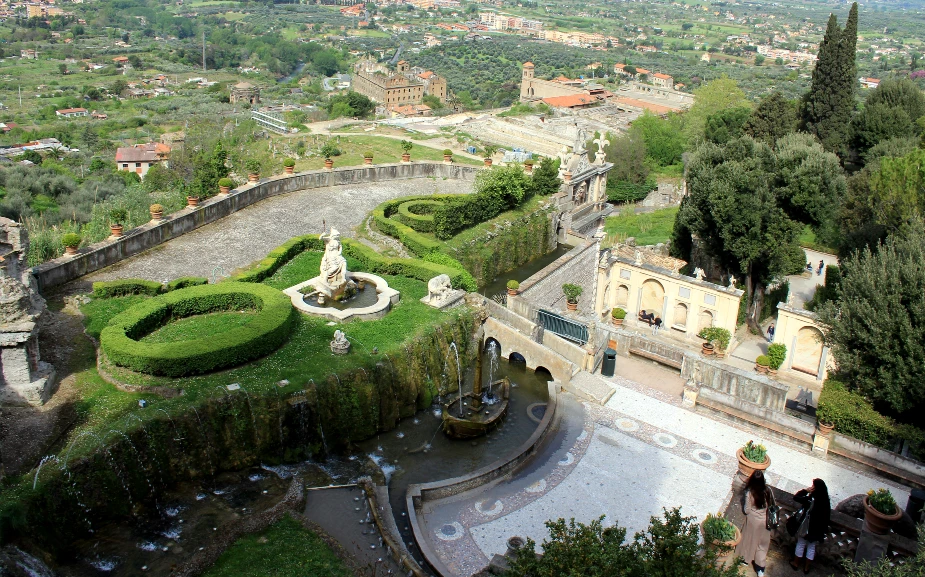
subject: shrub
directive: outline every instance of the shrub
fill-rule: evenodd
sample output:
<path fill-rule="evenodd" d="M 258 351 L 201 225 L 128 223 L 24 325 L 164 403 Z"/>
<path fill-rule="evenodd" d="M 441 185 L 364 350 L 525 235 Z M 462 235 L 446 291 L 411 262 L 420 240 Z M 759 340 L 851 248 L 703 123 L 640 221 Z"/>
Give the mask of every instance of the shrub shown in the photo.
<path fill-rule="evenodd" d="M 413 143 L 409 141 L 405 140 L 402 140 L 400 144 L 401 147 L 405 154 L 410 153 L 413 147 Z"/>
<path fill-rule="evenodd" d="M 518 290 L 520 286 L 520 283 L 516 280 L 512 279 L 508 281 L 507 282 L 506 287 L 510 290 Z"/>
<path fill-rule="evenodd" d="M 62 246 L 66 247 L 75 248 L 79 247 L 82 241 L 81 235 L 74 233 L 67 233 L 62 236 Z"/>
<path fill-rule="evenodd" d="M 116 297 L 130 295 L 146 295 L 155 296 L 163 292 L 164 288 L 161 283 L 142 279 L 121 279 L 114 281 L 104 281 L 94 282 L 92 286 L 93 290 L 93 296 L 102 298 Z"/>
<path fill-rule="evenodd" d="M 452 150 L 448 149 L 444 149 L 442 154 L 446 156 L 452 156 Z"/>
<path fill-rule="evenodd" d="M 234 181 L 230 178 L 225 177 L 220 179 L 219 178 L 218 185 L 221 187 L 225 187 L 232 188 L 234 185 Z"/>
<path fill-rule="evenodd" d="M 374 153 L 371 151 L 365 151 L 363 155 L 364 159 L 370 159 L 374 158 Z"/>
<path fill-rule="evenodd" d="M 870 489 L 867 493 L 867 497 L 869 505 L 881 513 L 887 515 L 892 515 L 896 513 L 897 509 L 897 505 L 895 500 L 890 491 L 884 488 L 881 488 L 875 491 Z"/>
<path fill-rule="evenodd" d="M 614 203 L 630 203 L 639 201 L 645 199 L 651 191 L 657 187 L 657 183 L 651 179 L 641 184 L 623 180 L 617 181 L 608 181 L 606 191 L 608 201 Z"/>
<path fill-rule="evenodd" d="M 761 464 L 766 462 L 767 456 L 767 450 L 765 446 L 760 444 L 756 444 L 750 439 L 742 448 L 745 458 L 755 463 Z"/>
<path fill-rule="evenodd" d="M 261 169 L 261 165 L 260 160 L 251 158 L 247 160 L 245 164 L 245 169 L 251 174 L 259 174 Z"/>
<path fill-rule="evenodd" d="M 613 318 L 616 319 L 620 320 L 625 319 L 626 315 L 627 314 L 625 310 L 621 308 L 613 308 L 611 313 Z"/>
<path fill-rule="evenodd" d="M 416 231 L 426 233 L 432 232 L 434 228 L 434 218 L 433 213 L 445 203 L 435 200 L 423 200 L 414 200 L 403 203 L 398 206 L 398 211 L 391 217 Z"/>
<path fill-rule="evenodd" d="M 110 210 L 109 215 L 111 223 L 115 225 L 120 225 L 125 222 L 128 216 L 127 211 L 123 208 L 114 208 Z"/>
<path fill-rule="evenodd" d="M 735 529 L 734 525 L 723 517 L 709 513 L 703 523 L 703 527 L 704 541 L 708 543 L 723 543 L 735 539 Z"/>
<path fill-rule="evenodd" d="M 287 340 L 296 314 L 288 297 L 276 289 L 260 284 L 228 282 L 214 285 L 196 286 L 175 291 L 141 303 L 114 317 L 101 333 L 100 346 L 111 362 L 138 372 L 174 377 L 203 373 L 240 364 L 258 358 L 275 350 Z M 218 311 L 239 310 L 243 308 L 256 308 L 258 312 L 253 320 L 245 325 L 201 339 L 164 343 L 139 342 L 140 338 L 173 320 Z"/>
<path fill-rule="evenodd" d="M 562 285 L 562 290 L 566 297 L 568 303 L 576 303 L 579 297 L 583 291 L 583 287 L 571 283 L 567 283 Z"/>
<path fill-rule="evenodd" d="M 488 144 L 483 147 L 485 156 L 486 159 L 491 158 L 498 150 L 498 146 L 489 144 Z"/>
<path fill-rule="evenodd" d="M 457 280 L 454 282 L 453 286 L 458 289 L 462 289 L 468 292 L 474 292 L 478 290 L 478 285 L 475 279 L 464 267 L 460 262 L 452 257 L 441 252 L 434 251 L 426 254 L 422 257 L 425 261 L 461 271 L 457 276 Z"/>
<path fill-rule="evenodd" d="M 330 140 L 321 147 L 320 152 L 325 159 L 329 159 L 336 156 L 340 156 L 341 152 L 336 146 L 333 141 Z"/>
<path fill-rule="evenodd" d="M 765 367 L 770 366 L 770 360 L 768 356 L 766 355 L 759 355 L 756 359 L 756 364 L 760 366 L 764 366 Z"/>
<path fill-rule="evenodd" d="M 907 424 L 898 424 L 888 417 L 877 412 L 869 401 L 860 395 L 847 390 L 842 383 L 834 380 L 827 380 L 819 397 L 816 415 L 820 422 L 833 425 L 838 432 L 869 444 L 884 448 L 892 449 L 896 438 L 907 439 L 914 448 L 925 446 L 925 431 Z"/>
<path fill-rule="evenodd" d="M 207 285 L 209 282 L 207 278 L 199 277 L 182 277 L 171 281 L 167 285 L 167 291 L 172 291 L 193 286 Z"/>
<path fill-rule="evenodd" d="M 291 158 L 286 158 L 283 162 L 283 166 L 286 167 L 294 167 L 295 165 L 295 160 Z"/>
<path fill-rule="evenodd" d="M 532 196 L 536 190 L 530 177 L 515 165 L 480 171 L 475 180 L 475 193 L 470 195 L 451 197 L 434 214 L 434 234 L 438 239 L 445 240 L 453 237 L 461 231 L 493 218 L 502 212 L 516 207 Z"/>
<path fill-rule="evenodd" d="M 159 212 L 163 212 L 163 206 L 160 204 L 153 204 L 149 206 L 149 211 L 153 213 Z"/>
<path fill-rule="evenodd" d="M 731 333 L 726 329 L 718 327 L 705 327 L 698 333 L 698 337 L 702 338 L 706 341 L 715 345 L 721 350 L 725 350 L 728 346 L 731 340 Z"/>
<path fill-rule="evenodd" d="M 768 348 L 768 357 L 770 362 L 769 367 L 777 371 L 781 367 L 786 357 L 787 349 L 785 345 L 776 343 L 774 344 L 770 344 Z"/>
<path fill-rule="evenodd" d="M 524 165 L 528 166 L 532 166 L 536 163 L 535 162 L 533 159 L 527 159 L 524 161 Z"/>

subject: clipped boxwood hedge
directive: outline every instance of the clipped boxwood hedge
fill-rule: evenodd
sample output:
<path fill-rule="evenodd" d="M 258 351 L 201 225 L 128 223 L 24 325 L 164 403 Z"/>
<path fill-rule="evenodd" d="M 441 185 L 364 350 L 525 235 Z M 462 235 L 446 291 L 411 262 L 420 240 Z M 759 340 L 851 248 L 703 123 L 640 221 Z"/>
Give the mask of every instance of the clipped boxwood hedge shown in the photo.
<path fill-rule="evenodd" d="M 101 333 L 100 346 L 112 363 L 135 371 L 170 377 L 178 377 L 208 372 L 245 363 L 274 351 L 288 339 L 295 315 L 290 299 L 280 291 L 262 284 L 230 282 L 211 285 L 195 286 L 174 291 L 143 302 L 114 317 Z M 200 339 L 165 343 L 139 342 L 140 338 L 173 320 L 218 311 L 238 310 L 250 307 L 258 311 L 253 320 L 246 325 Z"/>
<path fill-rule="evenodd" d="M 144 295 L 155 296 L 164 291 L 163 285 L 159 282 L 140 279 L 123 279 L 114 281 L 104 281 L 94 282 L 92 286 L 94 296 L 102 298 L 117 297 L 129 295 Z"/>
<path fill-rule="evenodd" d="M 167 291 L 171 291 L 189 287 L 205 285 L 209 283 L 208 279 L 203 277 L 182 277 L 171 281 L 167 285 Z"/>
<path fill-rule="evenodd" d="M 895 440 L 899 438 L 909 440 L 915 449 L 925 448 L 925 431 L 909 425 L 895 423 L 892 419 L 877 412 L 869 401 L 860 395 L 847 390 L 843 384 L 837 381 L 827 380 L 820 395 L 816 414 L 818 421 L 829 424 L 833 424 L 838 432 L 869 444 L 892 450 Z"/>
<path fill-rule="evenodd" d="M 433 214 L 436 209 L 444 204 L 442 201 L 424 199 L 405 202 L 398 206 L 398 211 L 391 216 L 392 219 L 396 220 L 418 232 L 427 233 L 433 232 L 434 224 L 434 219 Z"/>
<path fill-rule="evenodd" d="M 410 277 L 426 282 L 432 278 L 441 274 L 446 274 L 451 278 L 452 286 L 473 292 L 477 287 L 472 275 L 459 266 L 416 259 L 389 258 L 352 239 L 342 238 L 341 242 L 344 254 L 360 262 L 363 270 L 377 274 L 385 274 Z M 314 234 L 294 238 L 274 249 L 263 259 L 253 266 L 233 276 L 230 280 L 251 283 L 259 283 L 273 275 L 276 271 L 296 256 L 307 250 L 324 251 L 324 243 Z M 446 262 L 459 263 L 448 256 Z"/>

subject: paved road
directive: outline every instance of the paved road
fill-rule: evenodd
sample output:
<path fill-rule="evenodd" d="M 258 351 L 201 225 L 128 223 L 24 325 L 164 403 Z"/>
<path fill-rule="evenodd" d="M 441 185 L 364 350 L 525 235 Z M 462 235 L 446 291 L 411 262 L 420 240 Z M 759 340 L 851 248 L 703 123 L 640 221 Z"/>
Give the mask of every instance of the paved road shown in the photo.
<path fill-rule="evenodd" d="M 320 233 L 323 225 L 337 228 L 343 236 L 353 236 L 353 231 L 375 206 L 390 199 L 408 195 L 469 193 L 472 185 L 468 181 L 452 180 L 410 179 L 411 180 L 340 186 L 308 190 L 272 197 L 117 264 L 84 277 L 82 281 L 112 280 L 122 278 L 141 278 L 159 281 L 166 281 L 185 276 L 210 276 L 218 267 L 228 273 L 262 258 L 272 249 L 295 236 Z"/>

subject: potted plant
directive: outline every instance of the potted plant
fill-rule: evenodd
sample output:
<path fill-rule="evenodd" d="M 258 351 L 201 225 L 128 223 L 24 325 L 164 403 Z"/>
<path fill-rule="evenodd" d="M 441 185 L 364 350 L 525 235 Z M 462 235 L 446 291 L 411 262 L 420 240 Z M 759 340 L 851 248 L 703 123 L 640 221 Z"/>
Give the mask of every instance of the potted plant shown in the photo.
<path fill-rule="evenodd" d="M 777 372 L 786 358 L 787 349 L 785 345 L 777 343 L 769 344 L 767 356 L 769 360 L 769 374 L 773 376 L 777 374 Z"/>
<path fill-rule="evenodd" d="M 234 185 L 234 181 L 230 178 L 227 177 L 219 179 L 218 183 L 220 191 L 220 194 L 228 194 Z"/>
<path fill-rule="evenodd" d="M 569 311 L 573 311 L 577 310 L 578 301 L 578 297 L 582 294 L 583 290 L 580 286 L 574 284 L 566 283 L 561 287 L 566 297 L 567 307 Z"/>
<path fill-rule="evenodd" d="M 73 233 L 67 233 L 63 235 L 61 242 L 65 249 L 65 254 L 69 256 L 75 255 L 82 240 L 81 234 Z"/>
<path fill-rule="evenodd" d="M 198 196 L 190 195 L 192 196 L 187 196 L 187 207 L 190 208 L 196 208 L 200 199 Z"/>
<path fill-rule="evenodd" d="M 494 145 L 484 145 L 484 166 L 488 167 L 492 166 L 493 161 L 492 158 L 495 153 L 498 149 L 498 147 Z"/>
<path fill-rule="evenodd" d="M 371 151 L 366 151 L 363 155 L 364 160 L 364 164 L 369 165 L 373 164 L 372 163 L 373 157 L 373 152 Z"/>
<path fill-rule="evenodd" d="M 704 545 L 707 548 L 716 550 L 718 554 L 717 559 L 717 563 L 724 563 L 730 554 L 740 542 L 742 537 L 740 530 L 733 524 L 722 516 L 710 514 L 708 514 L 700 526 Z"/>
<path fill-rule="evenodd" d="M 863 499 L 864 509 L 864 518 L 865 526 L 873 533 L 881 535 L 889 534 L 894 524 L 902 517 L 902 510 L 898 507 L 892 494 L 886 488 L 881 488 L 875 491 L 871 489 Z"/>
<path fill-rule="evenodd" d="M 249 182 L 255 183 L 259 181 L 259 177 L 261 166 L 260 162 L 256 159 L 250 159 L 245 163 L 245 167 L 249 174 Z"/>
<path fill-rule="evenodd" d="M 617 307 L 618 308 L 613 308 L 611 312 L 612 322 L 614 326 L 622 326 L 624 320 L 626 316 L 626 312 L 624 309 Z"/>
<path fill-rule="evenodd" d="M 443 152 L 443 159 L 445 163 L 452 163 L 452 151 L 449 149 L 444 149 Z"/>
<path fill-rule="evenodd" d="M 409 141 L 402 140 L 400 144 L 403 151 L 401 158 L 401 162 L 410 162 L 410 152 L 413 147 L 413 143 Z"/>
<path fill-rule="evenodd" d="M 117 238 L 123 236 L 123 224 L 127 218 L 127 211 L 123 208 L 114 208 L 109 211 L 110 220 L 111 236 Z"/>
<path fill-rule="evenodd" d="M 718 327 L 705 327 L 697 335 L 705 341 L 702 346 L 702 353 L 705 355 L 711 355 L 716 354 L 720 356 L 724 355 L 731 339 L 731 334 L 728 330 Z"/>
<path fill-rule="evenodd" d="M 283 165 L 285 174 L 293 174 L 294 172 L 295 160 L 291 158 L 287 158 L 283 160 Z"/>
<path fill-rule="evenodd" d="M 532 173 L 534 162 L 532 159 L 528 159 L 524 161 L 524 164 L 525 170 L 528 174 Z"/>
<path fill-rule="evenodd" d="M 739 474 L 743 482 L 747 480 L 755 470 L 766 470 L 770 465 L 771 461 L 767 453 L 767 448 L 760 444 L 757 444 L 750 440 L 742 447 L 736 451 Z"/>
<path fill-rule="evenodd" d="M 756 362 L 755 369 L 759 374 L 767 374 L 769 370 L 770 364 L 770 358 L 766 355 L 759 355 L 756 359 L 755 364 Z"/>
<path fill-rule="evenodd" d="M 512 279 L 507 282 L 507 294 L 510 296 L 514 296 L 518 294 L 519 285 L 520 286 L 518 281 Z"/>
<path fill-rule="evenodd" d="M 156 222 L 162 220 L 163 216 L 163 206 L 159 204 L 153 204 L 149 206 L 149 210 L 152 220 Z"/>

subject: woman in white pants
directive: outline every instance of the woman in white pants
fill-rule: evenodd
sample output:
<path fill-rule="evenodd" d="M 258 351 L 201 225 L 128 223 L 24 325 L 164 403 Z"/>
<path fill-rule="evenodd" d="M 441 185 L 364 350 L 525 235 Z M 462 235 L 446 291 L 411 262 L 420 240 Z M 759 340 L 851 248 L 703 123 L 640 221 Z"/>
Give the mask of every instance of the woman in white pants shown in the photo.
<path fill-rule="evenodd" d="M 827 487 L 823 480 L 817 478 L 813 480 L 813 485 L 794 494 L 794 500 L 801 504 L 805 512 L 796 535 L 797 541 L 794 556 L 790 563 L 794 570 L 798 570 L 802 564 L 804 573 L 809 573 L 811 565 L 814 559 L 817 545 L 824 540 L 830 522 L 831 508 Z"/>

